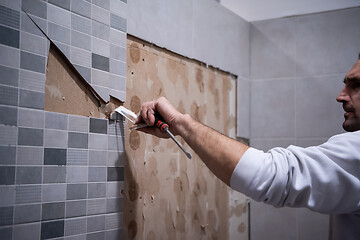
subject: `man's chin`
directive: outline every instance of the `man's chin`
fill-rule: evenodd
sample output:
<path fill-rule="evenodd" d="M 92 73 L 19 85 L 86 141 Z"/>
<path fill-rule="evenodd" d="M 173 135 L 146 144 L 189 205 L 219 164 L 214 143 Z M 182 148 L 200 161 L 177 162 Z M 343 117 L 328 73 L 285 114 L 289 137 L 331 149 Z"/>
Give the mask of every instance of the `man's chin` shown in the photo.
<path fill-rule="evenodd" d="M 360 130 L 360 123 L 354 123 L 352 120 L 354 119 L 348 119 L 344 121 L 343 125 L 343 129 L 348 132 L 353 132 L 359 130 Z"/>

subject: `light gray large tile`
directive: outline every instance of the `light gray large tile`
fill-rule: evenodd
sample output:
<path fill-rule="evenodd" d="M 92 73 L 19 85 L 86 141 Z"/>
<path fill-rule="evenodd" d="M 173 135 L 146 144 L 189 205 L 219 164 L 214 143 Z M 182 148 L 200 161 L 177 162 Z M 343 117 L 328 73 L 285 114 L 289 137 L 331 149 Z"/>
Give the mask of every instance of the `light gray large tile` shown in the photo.
<path fill-rule="evenodd" d="M 301 240 L 314 239 L 321 240 L 325 240 L 329 239 L 329 215 L 322 214 L 314 212 L 311 211 L 307 209 L 300 208 L 296 210 L 297 214 L 297 220 L 299 232 L 298 239 Z"/>
<path fill-rule="evenodd" d="M 41 37 L 33 34 L 28 33 L 24 31 L 21 31 L 21 33 L 20 49 L 25 51 L 43 56 L 47 56 L 47 41 L 48 41 L 45 37 Z"/>
<path fill-rule="evenodd" d="M 34 223 L 30 224 L 23 224 L 14 226 L 14 234 L 13 239 L 16 240 L 27 240 L 40 239 L 41 224 L 39 223 Z"/>
<path fill-rule="evenodd" d="M 65 183 L 66 179 L 66 166 L 44 166 L 43 175 L 43 183 Z"/>
<path fill-rule="evenodd" d="M 282 79 L 279 80 L 254 81 L 251 85 L 251 97 L 250 104 L 251 112 L 250 116 L 251 122 L 251 138 L 263 138 L 286 137 L 295 137 L 295 83 L 294 79 Z"/>
<path fill-rule="evenodd" d="M 17 143 L 17 139 L 18 131 L 17 127 L 0 125 L 0 144 L 3 145 L 16 145 Z"/>
<path fill-rule="evenodd" d="M 103 151 L 91 150 L 89 152 L 89 165 L 94 166 L 106 166 L 107 164 L 107 151 Z"/>
<path fill-rule="evenodd" d="M 124 32 L 127 32 L 127 20 L 124 18 L 119 16 L 112 13 L 111 12 L 110 19 L 110 25 L 111 27 Z"/>
<path fill-rule="evenodd" d="M 71 26 L 71 15 L 70 11 L 64 9 L 54 5 L 50 4 L 48 4 L 47 13 L 48 17 L 48 21 L 50 21 L 63 26 L 70 28 Z"/>
<path fill-rule="evenodd" d="M 106 173 L 107 175 L 107 168 L 105 167 L 89 167 L 88 170 L 88 181 L 91 182 L 106 182 L 107 178 Z"/>
<path fill-rule="evenodd" d="M 74 65 L 75 64 L 86 67 L 91 67 L 91 55 L 90 51 L 87 51 L 79 48 L 73 47 L 69 48 L 71 49 L 70 56 L 71 54 L 71 61 Z"/>
<path fill-rule="evenodd" d="M 66 131 L 58 130 L 45 129 L 44 138 L 44 145 L 45 147 L 60 148 L 67 148 L 68 139 L 68 135 Z"/>
<path fill-rule="evenodd" d="M 105 9 L 109 10 L 110 6 L 110 0 L 93 0 L 92 3 Z"/>
<path fill-rule="evenodd" d="M 67 151 L 67 165 L 76 165 L 87 166 L 88 164 L 88 150 L 78 149 L 70 149 L 70 147 Z M 86 142 L 87 144 L 87 141 Z"/>
<path fill-rule="evenodd" d="M 20 107 L 24 107 L 38 109 L 44 109 L 44 102 L 45 94 L 42 92 L 31 91 L 22 89 L 20 89 L 19 94 L 19 105 Z"/>
<path fill-rule="evenodd" d="M 66 182 L 71 183 L 76 183 L 87 182 L 88 180 L 88 174 L 87 167 L 69 166 L 67 166 L 67 171 Z"/>
<path fill-rule="evenodd" d="M 124 151 L 124 137 L 122 136 L 119 137 L 114 135 L 115 136 L 110 136 L 109 134 L 108 139 L 108 150 L 114 150 L 120 152 Z"/>
<path fill-rule="evenodd" d="M 50 22 L 48 22 L 48 35 L 50 39 L 54 41 L 58 41 L 65 44 L 70 44 L 70 29 Z"/>
<path fill-rule="evenodd" d="M 85 17 L 90 18 L 91 16 L 91 4 L 83 0 L 79 0 L 77 1 L 71 1 L 71 11 L 79 14 Z"/>
<path fill-rule="evenodd" d="M 110 59 L 110 73 L 111 73 L 122 76 L 126 76 L 126 63 L 121 61 L 118 61 L 114 59 Z"/>
<path fill-rule="evenodd" d="M 106 183 L 88 183 L 88 198 L 105 198 L 106 196 Z"/>
<path fill-rule="evenodd" d="M 45 112 L 45 128 L 50 129 L 67 130 L 67 125 L 68 121 L 67 117 L 69 116 L 67 114 L 50 112 Z"/>
<path fill-rule="evenodd" d="M 41 202 L 42 190 L 42 186 L 40 185 L 30 185 L 26 186 L 16 186 L 15 191 L 15 202 L 16 204 L 35 203 Z"/>
<path fill-rule="evenodd" d="M 344 75 L 334 75 L 332 76 L 309 77 L 297 79 L 296 84 L 296 133 L 297 137 L 328 137 L 342 132 L 343 113 L 342 104 L 336 102 L 336 98 L 343 86 L 342 80 Z"/>
<path fill-rule="evenodd" d="M 42 195 L 42 202 L 54 202 L 65 201 L 66 197 L 66 184 L 46 184 L 41 188 L 43 188 Z"/>
<path fill-rule="evenodd" d="M 91 11 L 92 19 L 96 21 L 104 24 L 108 26 L 110 25 L 110 11 L 92 4 Z"/>
<path fill-rule="evenodd" d="M 86 212 L 87 200 L 81 200 L 77 201 L 67 201 L 66 204 L 66 216 L 67 218 L 72 217 L 85 216 L 86 214 Z"/>
<path fill-rule="evenodd" d="M 121 191 L 122 190 L 124 189 L 124 182 L 108 182 L 106 183 L 107 187 L 107 197 L 120 197 L 122 196 Z"/>
<path fill-rule="evenodd" d="M 21 15 L 21 30 L 30 33 L 35 34 L 42 37 L 44 36 L 42 32 L 40 31 L 43 30 L 46 34 L 47 32 L 47 21 L 45 21 L 45 20 L 32 15 L 30 20 L 29 16 L 22 12 Z M 35 25 L 31 19 L 33 19 L 40 28 L 40 29 Z"/>
<path fill-rule="evenodd" d="M 44 93 L 45 91 L 45 85 L 46 75 L 42 73 L 35 72 L 22 69 L 20 70 L 19 79 L 19 87 L 28 90 L 30 90 Z"/>
<path fill-rule="evenodd" d="M 30 205 L 25 205 L 15 206 L 15 210 L 14 223 L 17 224 L 24 223 L 28 223 L 40 221 L 41 217 L 40 212 L 41 214 L 41 205 L 39 204 L 34 204 Z"/>
<path fill-rule="evenodd" d="M 22 127 L 37 128 L 44 128 L 45 117 L 44 112 L 45 111 L 40 110 L 24 108 L 18 108 L 18 126 Z"/>
<path fill-rule="evenodd" d="M 67 200 L 85 199 L 87 198 L 87 184 L 85 183 L 81 184 L 67 184 L 67 189 L 66 196 Z"/>
<path fill-rule="evenodd" d="M 19 11 L 21 10 L 21 0 L 3 0 L 1 3 L 1 5 L 12 10 Z"/>
<path fill-rule="evenodd" d="M 87 218 L 87 232 L 95 232 L 103 230 L 105 230 L 105 215 L 101 215 L 97 216 L 91 216 Z"/>
<path fill-rule="evenodd" d="M 111 28 L 110 31 L 110 43 L 124 47 L 126 47 L 126 33 L 119 31 L 115 29 Z"/>
<path fill-rule="evenodd" d="M 87 215 L 91 215 L 100 214 L 106 213 L 106 199 L 89 199 L 87 202 Z"/>
<path fill-rule="evenodd" d="M 125 62 L 126 62 L 126 48 L 118 46 L 119 45 L 111 44 L 110 47 L 110 58 L 115 58 L 113 59 L 119 60 Z"/>
<path fill-rule="evenodd" d="M 18 49 L 13 48 L 5 46 L 0 44 L 0 65 L 2 65 L 15 68 L 19 68 L 20 66 L 20 50 Z"/>
<path fill-rule="evenodd" d="M 100 150 L 107 150 L 108 148 L 108 136 L 104 134 L 89 133 L 89 149 Z"/>
<path fill-rule="evenodd" d="M 71 45 L 76 47 L 90 51 L 91 49 L 91 36 L 88 35 L 77 31 L 72 30 L 71 33 Z"/>
<path fill-rule="evenodd" d="M 47 18 L 47 3 L 42 1 L 36 0 L 22 0 L 22 8 L 25 12 L 45 19 Z"/>
<path fill-rule="evenodd" d="M 112 13 L 114 13 L 119 16 L 126 19 L 127 17 L 127 4 L 123 2 L 125 1 L 110 0 L 110 9 Z"/>
<path fill-rule="evenodd" d="M 69 120 L 68 125 L 69 131 L 86 132 L 90 131 L 89 130 L 89 118 L 83 116 L 69 115 Z"/>
<path fill-rule="evenodd" d="M 20 146 L 18 146 L 17 149 L 17 165 L 42 165 L 43 163 L 43 158 L 44 154 L 43 153 L 44 151 L 42 147 L 21 146 Z"/>
<path fill-rule="evenodd" d="M 91 20 L 88 18 L 83 17 L 76 14 L 71 14 L 71 28 L 74 30 L 76 30 L 86 34 L 91 35 Z"/>
<path fill-rule="evenodd" d="M 75 235 L 83 233 L 86 233 L 86 224 L 87 224 L 86 220 L 87 220 L 85 216 L 84 218 L 66 219 L 65 221 L 65 225 L 64 229 L 65 233 L 65 236 Z"/>
<path fill-rule="evenodd" d="M 91 80 L 92 84 L 94 84 L 105 87 L 110 87 L 113 85 L 109 85 L 109 73 L 107 72 L 95 69 L 92 69 L 91 72 L 92 72 L 92 76 Z"/>
<path fill-rule="evenodd" d="M 112 229 L 117 229 L 118 227 L 123 225 L 123 214 L 121 213 L 115 213 L 113 214 L 107 214 L 105 218 L 105 227 L 107 230 Z"/>

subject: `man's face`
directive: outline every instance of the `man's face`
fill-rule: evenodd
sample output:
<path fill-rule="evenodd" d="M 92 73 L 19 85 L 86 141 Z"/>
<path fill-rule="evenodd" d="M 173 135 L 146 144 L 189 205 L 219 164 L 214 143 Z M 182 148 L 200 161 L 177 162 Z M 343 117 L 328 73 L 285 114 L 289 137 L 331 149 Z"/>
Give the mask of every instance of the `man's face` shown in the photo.
<path fill-rule="evenodd" d="M 358 60 L 352 68 L 346 75 L 344 81 L 345 85 L 344 87 L 336 99 L 339 102 L 343 104 L 343 108 L 345 111 L 344 117 L 345 119 L 343 126 L 344 130 L 351 132 L 355 131 L 360 130 L 360 60 Z"/>

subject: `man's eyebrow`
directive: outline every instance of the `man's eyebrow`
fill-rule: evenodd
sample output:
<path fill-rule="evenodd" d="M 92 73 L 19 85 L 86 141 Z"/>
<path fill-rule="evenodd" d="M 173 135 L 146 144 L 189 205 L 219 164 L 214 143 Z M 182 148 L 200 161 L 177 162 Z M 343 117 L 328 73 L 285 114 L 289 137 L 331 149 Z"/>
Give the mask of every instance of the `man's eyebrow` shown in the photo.
<path fill-rule="evenodd" d="M 356 76 L 351 76 L 349 77 L 345 77 L 343 81 L 346 85 L 347 82 L 354 83 L 360 83 L 360 77 Z"/>

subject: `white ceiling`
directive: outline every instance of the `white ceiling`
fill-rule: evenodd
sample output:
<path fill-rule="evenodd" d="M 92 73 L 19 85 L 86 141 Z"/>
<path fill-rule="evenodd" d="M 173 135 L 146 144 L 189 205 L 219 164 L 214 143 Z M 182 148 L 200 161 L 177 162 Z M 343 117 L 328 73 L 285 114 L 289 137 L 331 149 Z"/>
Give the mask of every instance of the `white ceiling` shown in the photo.
<path fill-rule="evenodd" d="M 360 6 L 360 0 L 267 0 L 220 0 L 220 4 L 221 4 L 240 16 L 244 19 L 250 22 L 254 21 L 277 18 L 296 15 L 300 15 L 312 13 L 328 11 Z"/>

